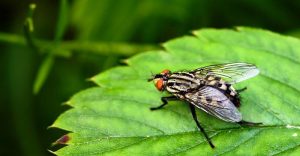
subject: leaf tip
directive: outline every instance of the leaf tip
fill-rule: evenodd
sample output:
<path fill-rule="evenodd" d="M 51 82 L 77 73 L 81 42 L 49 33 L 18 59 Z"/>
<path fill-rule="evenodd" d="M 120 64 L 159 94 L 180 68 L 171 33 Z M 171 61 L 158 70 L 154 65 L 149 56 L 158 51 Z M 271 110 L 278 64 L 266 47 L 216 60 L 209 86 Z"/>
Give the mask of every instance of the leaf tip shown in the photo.
<path fill-rule="evenodd" d="M 48 126 L 46 129 L 54 128 L 55 127 L 53 123 L 52 125 Z"/>
<path fill-rule="evenodd" d="M 52 146 L 60 144 L 65 145 L 70 141 L 71 137 L 67 134 L 65 135 L 64 135 L 58 139 L 53 143 L 52 142 Z"/>
<path fill-rule="evenodd" d="M 55 123 L 56 122 L 53 123 L 45 129 L 48 129 L 46 130 L 53 128 L 58 128 Z"/>
<path fill-rule="evenodd" d="M 48 149 L 47 151 L 51 153 L 51 154 L 58 155 L 53 151 Z"/>
<path fill-rule="evenodd" d="M 86 81 L 91 82 L 95 82 L 96 78 L 96 76 L 92 76 L 94 77 L 87 78 Z"/>
<path fill-rule="evenodd" d="M 158 44 L 163 47 L 166 47 L 167 43 L 168 42 L 166 42 Z"/>
<path fill-rule="evenodd" d="M 197 31 L 198 30 L 193 30 L 190 32 L 194 35 L 196 35 L 199 30 Z"/>
<path fill-rule="evenodd" d="M 67 101 L 62 103 L 62 106 L 66 105 L 71 106 L 71 101 L 69 100 Z"/>
<path fill-rule="evenodd" d="M 121 63 L 125 63 L 123 64 L 129 65 L 129 59 L 123 59 L 122 58 Z"/>

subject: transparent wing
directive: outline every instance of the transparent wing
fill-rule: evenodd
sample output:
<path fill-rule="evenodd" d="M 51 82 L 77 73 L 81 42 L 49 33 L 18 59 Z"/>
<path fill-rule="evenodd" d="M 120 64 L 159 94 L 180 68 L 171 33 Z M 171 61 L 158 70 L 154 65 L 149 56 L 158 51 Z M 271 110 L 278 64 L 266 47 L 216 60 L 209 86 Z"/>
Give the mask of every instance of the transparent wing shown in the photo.
<path fill-rule="evenodd" d="M 211 75 L 224 78 L 227 83 L 234 84 L 253 77 L 257 75 L 259 72 L 258 68 L 255 65 L 246 63 L 230 63 L 228 64 L 220 64 L 208 66 L 200 68 L 197 69 L 193 71 L 196 74 L 201 76 L 206 75 L 204 76 Z"/>
<path fill-rule="evenodd" d="M 231 101 L 221 92 L 219 90 L 209 86 L 205 86 L 197 90 L 197 91 L 185 94 L 186 98 L 186 100 L 192 104 L 208 113 L 221 119 L 228 122 L 238 122 L 242 120 L 242 117 L 240 113 Z"/>

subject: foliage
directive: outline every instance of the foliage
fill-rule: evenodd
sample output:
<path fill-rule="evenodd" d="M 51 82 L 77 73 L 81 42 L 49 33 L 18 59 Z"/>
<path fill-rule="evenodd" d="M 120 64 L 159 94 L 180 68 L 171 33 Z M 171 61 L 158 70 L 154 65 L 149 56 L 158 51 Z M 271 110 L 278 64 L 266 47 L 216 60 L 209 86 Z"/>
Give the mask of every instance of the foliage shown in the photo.
<path fill-rule="evenodd" d="M 195 36 L 187 36 L 172 40 L 164 44 L 165 51 L 152 51 L 137 55 L 127 60 L 128 66 L 116 67 L 96 75 L 91 80 L 98 85 L 75 94 L 67 103 L 72 108 L 61 115 L 51 127 L 57 127 L 71 132 L 61 138 L 55 143 L 62 143 L 68 145 L 53 153 L 60 155 L 168 155 L 174 154 L 179 155 L 231 155 L 236 154 L 265 155 L 288 154 L 295 155 L 300 152 L 300 140 L 299 136 L 300 132 L 300 84 L 298 71 L 300 71 L 300 40 L 284 36 L 267 31 L 243 27 L 239 27 L 235 30 L 223 29 L 204 29 L 193 32 Z M 157 73 L 166 68 L 172 71 L 197 68 L 205 65 L 226 62 L 248 62 L 257 65 L 261 72 L 259 76 L 236 85 L 236 88 L 249 87 L 242 95 L 242 105 L 240 109 L 244 120 L 263 123 L 262 127 L 241 127 L 236 124 L 223 122 L 201 111 L 197 112 L 200 120 L 217 148 L 212 150 L 203 137 L 198 131 L 187 106 L 184 102 L 172 102 L 162 110 L 150 111 L 149 107 L 159 105 L 161 96 L 166 95 L 156 91 L 152 83 L 148 83 L 146 79 L 153 73 Z"/>

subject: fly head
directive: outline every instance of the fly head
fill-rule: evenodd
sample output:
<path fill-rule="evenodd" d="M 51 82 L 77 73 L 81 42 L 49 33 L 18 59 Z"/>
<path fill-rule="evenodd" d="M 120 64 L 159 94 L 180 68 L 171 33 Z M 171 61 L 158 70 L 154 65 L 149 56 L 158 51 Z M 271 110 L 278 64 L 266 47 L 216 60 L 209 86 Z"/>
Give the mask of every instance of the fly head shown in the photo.
<path fill-rule="evenodd" d="M 171 73 L 171 71 L 166 69 L 161 72 L 161 73 L 153 75 L 152 77 L 148 79 L 148 82 L 153 81 L 155 86 L 158 89 L 156 90 L 163 91 L 164 91 L 166 87 L 166 83 L 169 78 L 169 77 Z"/>

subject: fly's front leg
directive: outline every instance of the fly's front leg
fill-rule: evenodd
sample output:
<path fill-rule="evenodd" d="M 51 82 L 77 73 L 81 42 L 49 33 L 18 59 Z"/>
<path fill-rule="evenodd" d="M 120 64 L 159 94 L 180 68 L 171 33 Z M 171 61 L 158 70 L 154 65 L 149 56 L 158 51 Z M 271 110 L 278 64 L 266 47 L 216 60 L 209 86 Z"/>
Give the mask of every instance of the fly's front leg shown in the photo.
<path fill-rule="evenodd" d="M 173 101 L 178 100 L 178 98 L 174 96 L 171 96 L 167 97 L 163 97 L 162 96 L 161 101 L 164 103 L 157 107 L 151 107 L 150 110 L 157 110 L 162 108 L 169 103 L 167 102 L 169 101 Z"/>
<path fill-rule="evenodd" d="M 204 135 L 207 141 L 211 147 L 212 148 L 214 148 L 215 147 L 208 136 L 204 129 L 200 124 L 197 118 L 196 112 L 195 110 L 195 106 L 191 104 L 189 104 L 190 108 L 193 118 L 196 123 L 197 126 L 201 131 Z"/>

